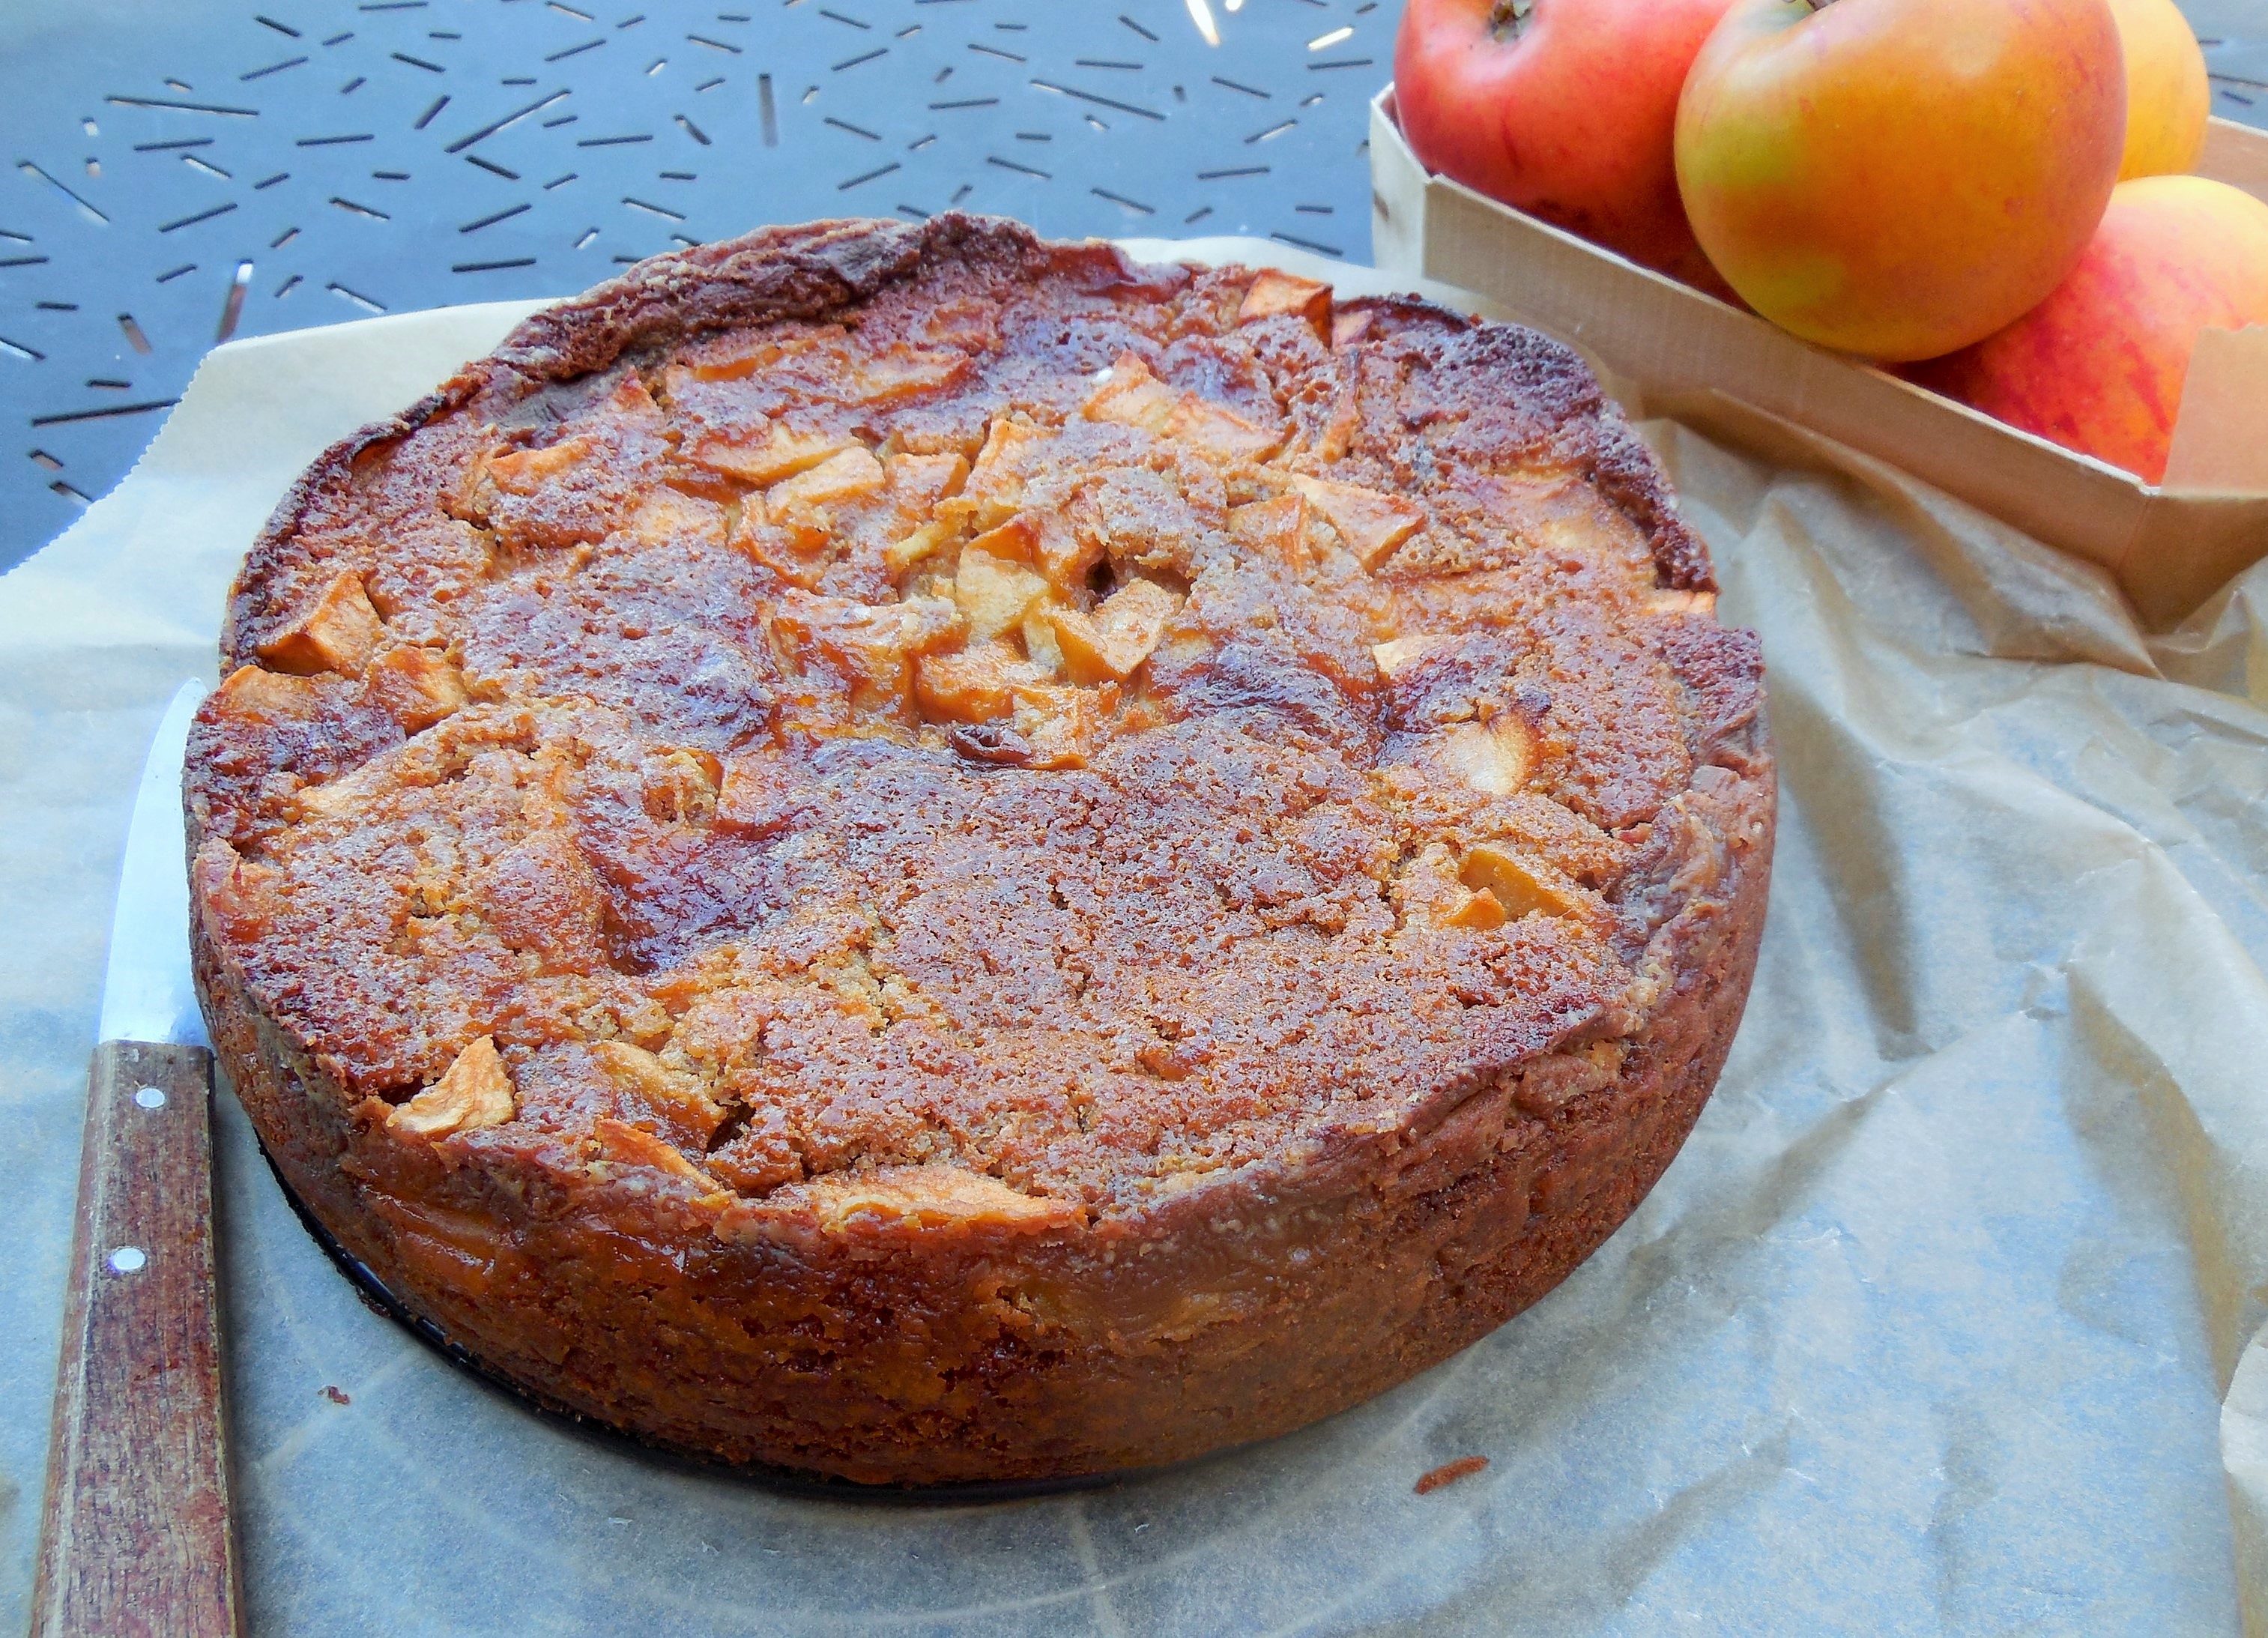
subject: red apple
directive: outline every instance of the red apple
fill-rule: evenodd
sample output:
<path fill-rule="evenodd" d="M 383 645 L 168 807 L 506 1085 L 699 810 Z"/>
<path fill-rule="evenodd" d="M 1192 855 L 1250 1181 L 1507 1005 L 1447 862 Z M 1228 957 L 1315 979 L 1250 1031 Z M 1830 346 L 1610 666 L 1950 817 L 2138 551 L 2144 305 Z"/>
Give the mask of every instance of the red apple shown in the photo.
<path fill-rule="evenodd" d="M 2130 470 L 2154 483 L 2161 479 L 2192 352 L 2202 328 L 2268 324 L 2268 204 L 2233 187 L 2198 177 L 2163 175 L 2120 183 L 2076 268 L 2039 306 L 1993 336 L 1958 353 L 1907 371 L 1911 378 L 2019 427 Z"/>
<path fill-rule="evenodd" d="M 1408 0 L 1396 45 L 1395 83 L 1398 121 L 1414 154 L 1427 168 L 1660 269 L 1711 283 L 1680 204 L 1670 145 L 1680 91 L 1694 55 L 1732 0 Z"/>
<path fill-rule="evenodd" d="M 2093 232 L 2119 169 L 2124 117 L 2124 75 L 2117 31 L 2105 0 L 1737 0 L 1696 58 L 1683 94 L 1675 133 L 1676 166 L 1686 210 L 1702 248 L 1733 287 L 1764 318 L 1822 345 L 1892 361 L 1933 357 L 1983 338 L 2033 306 L 2069 271 Z"/>

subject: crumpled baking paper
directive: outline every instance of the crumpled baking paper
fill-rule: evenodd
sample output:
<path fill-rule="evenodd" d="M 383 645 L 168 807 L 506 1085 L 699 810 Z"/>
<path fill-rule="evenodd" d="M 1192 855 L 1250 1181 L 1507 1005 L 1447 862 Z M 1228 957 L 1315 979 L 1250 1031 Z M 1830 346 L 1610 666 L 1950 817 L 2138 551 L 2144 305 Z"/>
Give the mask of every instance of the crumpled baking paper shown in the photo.
<path fill-rule="evenodd" d="M 454 1368 L 361 1302 L 286 1207 L 232 1100 L 217 1106 L 236 1493 L 254 1627 L 273 1634 L 1223 1633 L 2225 1634 L 2268 1616 L 2268 563 L 2171 633 L 2139 631 L 2104 578 L 1886 469 L 1786 428 L 1703 403 L 1645 426 L 1717 558 L 1726 615 L 1762 632 L 1784 785 L 1771 914 L 1749 1015 L 1720 1085 L 1684 1153 L 1630 1221 L 1551 1297 L 1440 1369 L 1365 1406 L 1280 1442 L 1068 1495 L 948 1506 L 785 1494 L 566 1429 Z M 249 539 L 295 472 L 332 439 L 411 401 L 526 311 L 504 305 L 399 316 L 217 350 L 131 479 L 0 586 L 0 1125 L 12 1208 L 0 1274 L 0 1625 L 26 1620 L 84 1100 L 114 874 L 145 738 L 178 680 L 210 672 L 223 592 Z M 1420 1474 L 1472 1455 L 1485 1470 L 1420 1496 Z M 1281 247 L 1210 242 L 1208 252 L 1299 265 Z M 1337 268 L 1343 289 L 1381 288 L 1378 275 Z"/>

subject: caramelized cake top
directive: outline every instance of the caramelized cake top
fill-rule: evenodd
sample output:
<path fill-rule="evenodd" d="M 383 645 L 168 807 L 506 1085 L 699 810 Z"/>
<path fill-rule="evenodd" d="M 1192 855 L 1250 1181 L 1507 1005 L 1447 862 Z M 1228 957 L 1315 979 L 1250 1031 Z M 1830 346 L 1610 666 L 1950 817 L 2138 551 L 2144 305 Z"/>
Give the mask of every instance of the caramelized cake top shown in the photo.
<path fill-rule="evenodd" d="M 1108 1218 L 1248 1162 L 1300 1165 L 1352 1134 L 1394 1132 L 1549 1053 L 1562 1096 L 1611 1080 L 1673 973 L 1649 942 L 1717 868 L 1692 797 L 1730 775 L 1762 697 L 1754 640 L 1716 623 L 1708 564 L 1648 456 L 1572 353 L 1535 334 L 1403 299 L 1346 301 L 1283 273 L 1133 264 L 1108 246 L 1051 244 L 998 219 L 778 229 L 661 258 L 534 319 L 420 406 L 332 450 L 280 508 L 237 583 L 223 646 L 232 674 L 202 712 L 187 774 L 202 913 L 269 1018 L 405 1140 L 512 1148 L 560 1166 L 642 1162 L 707 1189 L 758 1198 L 823 1175 L 934 1162 L 1020 1210 Z"/>

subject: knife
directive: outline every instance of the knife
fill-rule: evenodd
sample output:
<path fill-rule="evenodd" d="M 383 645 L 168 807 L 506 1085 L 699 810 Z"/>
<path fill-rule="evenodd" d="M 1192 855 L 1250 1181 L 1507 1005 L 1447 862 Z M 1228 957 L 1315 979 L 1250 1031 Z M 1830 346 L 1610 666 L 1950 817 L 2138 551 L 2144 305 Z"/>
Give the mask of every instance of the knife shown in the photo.
<path fill-rule="evenodd" d="M 133 810 L 116 907 L 83 1139 L 79 1192 L 32 1623 L 33 1638 L 233 1638 L 240 1630 L 238 1574 L 229 1517 L 210 1173 L 210 1057 L 190 974 L 180 778 L 187 733 L 204 686 L 192 680 L 178 689 L 157 727 Z"/>

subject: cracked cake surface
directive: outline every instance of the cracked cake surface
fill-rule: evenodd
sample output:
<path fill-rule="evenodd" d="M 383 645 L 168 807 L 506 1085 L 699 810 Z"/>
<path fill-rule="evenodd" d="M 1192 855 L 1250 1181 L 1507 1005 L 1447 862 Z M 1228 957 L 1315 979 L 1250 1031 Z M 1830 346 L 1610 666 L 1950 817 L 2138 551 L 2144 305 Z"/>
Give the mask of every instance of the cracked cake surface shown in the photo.
<path fill-rule="evenodd" d="M 1699 1111 L 1739 1015 L 1763 914 L 1772 793 L 1755 641 L 1717 623 L 1709 564 L 1648 455 L 1571 352 L 1529 331 L 1245 268 L 1148 267 L 983 218 L 775 229 L 658 259 L 534 319 L 427 401 L 327 453 L 282 505 L 239 576 L 186 773 L 198 974 L 220 1054 L 294 1192 L 401 1298 L 534 1395 L 685 1450 L 870 1479 L 913 1481 L 1065 1473 L 1165 1459 L 1298 1425 L 1423 1367 L 1549 1288 L 1636 1203 Z"/>

